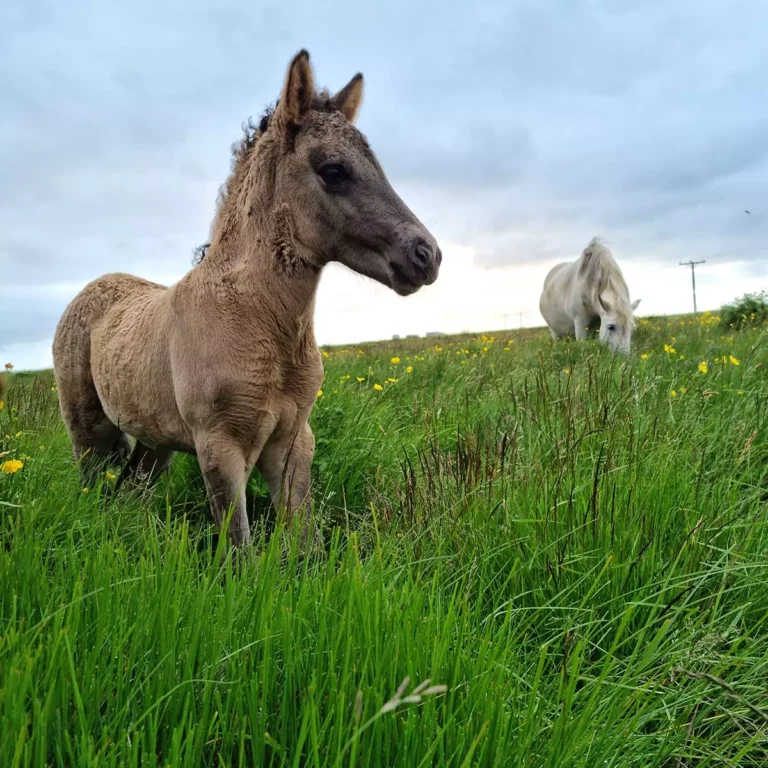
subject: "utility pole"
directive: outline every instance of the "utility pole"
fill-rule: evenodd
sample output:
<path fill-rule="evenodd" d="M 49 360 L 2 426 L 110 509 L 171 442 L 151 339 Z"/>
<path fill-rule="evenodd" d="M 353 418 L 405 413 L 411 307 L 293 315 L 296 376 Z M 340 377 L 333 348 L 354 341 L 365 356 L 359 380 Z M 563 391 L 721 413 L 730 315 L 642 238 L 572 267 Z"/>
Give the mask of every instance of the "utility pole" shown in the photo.
<path fill-rule="evenodd" d="M 518 313 L 519 317 L 519 327 L 522 328 L 522 320 L 523 312 L 520 312 Z"/>
<path fill-rule="evenodd" d="M 695 272 L 695 265 L 706 263 L 706 260 L 696 261 L 692 260 L 688 262 L 680 262 L 679 264 L 682 266 L 690 266 L 691 270 L 692 280 L 693 302 L 694 309 L 694 313 L 697 313 L 696 291 Z"/>

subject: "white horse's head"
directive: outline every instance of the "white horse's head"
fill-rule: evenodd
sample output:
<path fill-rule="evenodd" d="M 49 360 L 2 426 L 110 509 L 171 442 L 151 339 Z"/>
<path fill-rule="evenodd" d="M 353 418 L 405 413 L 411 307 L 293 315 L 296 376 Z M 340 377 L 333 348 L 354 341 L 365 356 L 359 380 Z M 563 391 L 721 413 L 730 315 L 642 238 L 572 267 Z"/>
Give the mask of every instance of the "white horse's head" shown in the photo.
<path fill-rule="evenodd" d="M 605 297 L 598 295 L 600 322 L 599 340 L 605 344 L 615 353 L 629 353 L 632 333 L 635 325 L 634 311 L 640 303 L 640 299 L 634 301 L 631 305 L 616 297 Z"/>

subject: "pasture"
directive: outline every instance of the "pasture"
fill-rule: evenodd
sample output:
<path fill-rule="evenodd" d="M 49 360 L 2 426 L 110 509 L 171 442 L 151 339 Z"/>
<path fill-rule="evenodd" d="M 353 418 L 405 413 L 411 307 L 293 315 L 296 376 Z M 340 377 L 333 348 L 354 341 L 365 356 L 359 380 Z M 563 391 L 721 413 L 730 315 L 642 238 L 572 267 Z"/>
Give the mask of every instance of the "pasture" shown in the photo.
<path fill-rule="evenodd" d="M 12 376 L 0 419 L 0 651 L 0 765 L 255 766 L 756 766 L 768 762 L 768 343 L 765 326 L 726 333 L 709 315 L 640 320 L 629 357 L 615 357 L 595 342 L 553 344 L 545 329 L 408 340 L 324 350 L 325 379 L 310 421 L 318 442 L 312 472 L 315 514 L 322 526 L 323 550 L 304 558 L 283 532 L 275 530 L 265 486 L 254 476 L 247 495 L 255 543 L 248 553 L 234 557 L 214 528 L 196 460 L 180 455 L 153 491 L 107 499 L 115 467 L 93 487 L 82 487 L 58 409 L 53 377 Z"/>

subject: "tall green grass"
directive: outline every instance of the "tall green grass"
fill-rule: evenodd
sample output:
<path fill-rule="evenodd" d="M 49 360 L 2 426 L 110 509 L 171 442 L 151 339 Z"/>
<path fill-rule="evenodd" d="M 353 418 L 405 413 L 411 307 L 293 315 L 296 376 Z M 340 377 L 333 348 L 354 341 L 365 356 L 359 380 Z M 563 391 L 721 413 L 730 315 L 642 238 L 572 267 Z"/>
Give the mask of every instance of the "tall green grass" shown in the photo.
<path fill-rule="evenodd" d="M 640 324 L 630 357 L 614 358 L 594 342 L 552 344 L 543 331 L 402 341 L 327 351 L 326 380 L 312 419 L 318 445 L 314 469 L 315 516 L 323 523 L 324 550 L 302 559 L 287 532 L 276 530 L 264 487 L 255 476 L 248 491 L 257 533 L 253 550 L 234 559 L 212 526 L 195 460 L 177 456 L 169 476 L 142 494 L 105 500 L 107 477 L 86 492 L 72 463 L 50 376 L 11 378 L 0 420 L 0 452 L 25 464 L 17 473 L 0 475 L 0 765 L 257 766 L 758 766 L 768 762 L 768 337 L 764 326 L 723 337 L 715 318 L 649 319 Z"/>

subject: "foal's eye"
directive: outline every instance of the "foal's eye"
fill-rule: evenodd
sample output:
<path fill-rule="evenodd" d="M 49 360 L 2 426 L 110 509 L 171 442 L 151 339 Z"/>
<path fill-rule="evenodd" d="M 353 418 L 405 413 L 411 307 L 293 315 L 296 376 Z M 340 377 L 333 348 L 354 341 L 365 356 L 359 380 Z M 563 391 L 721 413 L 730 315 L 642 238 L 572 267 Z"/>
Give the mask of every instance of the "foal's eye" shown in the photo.
<path fill-rule="evenodd" d="M 340 164 L 329 164 L 319 168 L 317 172 L 324 183 L 330 186 L 337 186 L 349 178 L 349 176 L 345 168 Z"/>
<path fill-rule="evenodd" d="M 607 330 L 610 331 L 615 331 L 616 329 L 616 325 L 614 324 L 608 324 L 607 326 Z"/>

